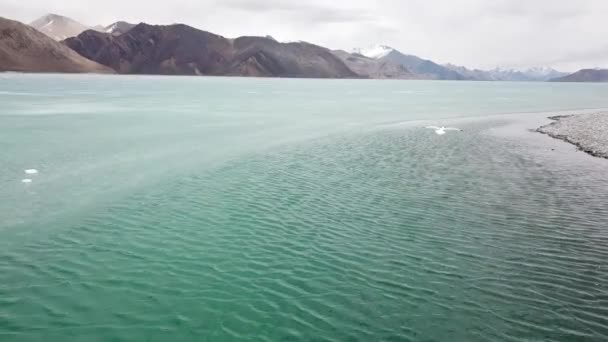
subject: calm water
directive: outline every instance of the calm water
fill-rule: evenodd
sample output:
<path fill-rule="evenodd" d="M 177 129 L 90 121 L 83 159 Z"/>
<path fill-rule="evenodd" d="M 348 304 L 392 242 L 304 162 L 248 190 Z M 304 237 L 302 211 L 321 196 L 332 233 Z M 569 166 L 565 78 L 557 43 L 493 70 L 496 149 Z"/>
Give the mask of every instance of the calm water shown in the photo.
<path fill-rule="evenodd" d="M 6 75 L 0 75 L 0 341 L 608 341 L 608 161 L 587 156 L 569 145 L 529 131 L 547 122 L 548 113 L 608 109 L 608 85 L 399 81 L 333 81 L 321 80 Z M 439 137 L 422 126 L 449 125 L 466 129 Z M 23 169 L 38 168 L 39 175 L 25 176 Z"/>

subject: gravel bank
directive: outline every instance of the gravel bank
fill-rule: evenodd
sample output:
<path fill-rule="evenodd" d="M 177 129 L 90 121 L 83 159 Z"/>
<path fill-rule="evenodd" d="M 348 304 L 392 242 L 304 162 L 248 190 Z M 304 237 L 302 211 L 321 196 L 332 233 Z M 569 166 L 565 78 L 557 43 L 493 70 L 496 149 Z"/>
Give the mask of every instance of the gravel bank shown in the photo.
<path fill-rule="evenodd" d="M 543 133 L 555 138 L 563 140 L 575 145 L 581 150 L 594 156 L 608 158 L 608 113 L 599 113 L 595 114 L 587 114 L 550 117 L 554 122 L 548 125 L 543 126 L 537 129 L 538 132 Z"/>

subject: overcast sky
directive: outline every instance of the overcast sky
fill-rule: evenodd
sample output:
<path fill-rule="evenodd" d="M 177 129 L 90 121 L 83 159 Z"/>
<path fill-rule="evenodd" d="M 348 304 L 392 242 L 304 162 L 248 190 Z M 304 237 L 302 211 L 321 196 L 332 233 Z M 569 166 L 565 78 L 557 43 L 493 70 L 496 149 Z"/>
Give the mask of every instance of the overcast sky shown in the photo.
<path fill-rule="evenodd" d="M 49 12 L 67 16 L 88 25 L 109 24 L 117 20 L 158 24 L 184 23 L 229 37 L 244 35 L 271 35 L 279 40 L 304 40 L 331 48 L 350 50 L 354 47 L 364 47 L 377 44 L 386 44 L 403 52 L 431 59 L 440 63 L 452 63 L 476 68 L 552 66 L 569 72 L 585 67 L 608 67 L 608 0 L 175 0 L 165 1 L 143 0 L 0 0 L 0 15 L 27 23 Z"/>

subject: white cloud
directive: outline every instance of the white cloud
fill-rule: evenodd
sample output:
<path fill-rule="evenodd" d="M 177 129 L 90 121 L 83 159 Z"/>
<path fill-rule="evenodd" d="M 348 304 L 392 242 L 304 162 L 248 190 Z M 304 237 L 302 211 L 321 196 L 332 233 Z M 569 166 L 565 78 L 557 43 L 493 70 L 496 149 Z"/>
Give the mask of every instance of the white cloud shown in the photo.
<path fill-rule="evenodd" d="M 608 33 L 603 22 L 608 16 L 608 1 L 602 0 L 563 1 L 559 0 L 423 0 L 306 0 L 175 0 L 164 2 L 111 0 L 79 2 L 64 0 L 1 0 L 0 11 L 3 16 L 27 22 L 49 12 L 66 15 L 87 24 L 106 24 L 118 20 L 166 24 L 180 22 L 230 37 L 242 35 L 271 35 L 281 40 L 305 40 L 333 48 L 348 49 L 380 43 L 393 46 L 401 51 L 432 59 L 442 63 L 449 62 L 474 67 L 491 68 L 498 65 L 523 67 L 547 65 L 570 69 L 586 67 L 608 67 Z"/>

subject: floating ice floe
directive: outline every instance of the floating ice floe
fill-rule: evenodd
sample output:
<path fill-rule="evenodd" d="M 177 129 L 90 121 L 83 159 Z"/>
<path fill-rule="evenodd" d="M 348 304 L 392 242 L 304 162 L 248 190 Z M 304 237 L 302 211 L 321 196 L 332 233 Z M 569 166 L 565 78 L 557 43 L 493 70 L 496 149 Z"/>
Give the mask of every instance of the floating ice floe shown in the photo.
<path fill-rule="evenodd" d="M 27 174 L 33 175 L 34 174 L 38 174 L 38 170 L 34 169 L 27 169 L 23 171 Z"/>
<path fill-rule="evenodd" d="M 442 126 L 443 127 L 431 126 L 427 126 L 426 128 L 435 130 L 435 133 L 438 135 L 442 135 L 446 134 L 446 131 L 462 131 L 461 129 L 457 128 L 446 127 Z"/>
<path fill-rule="evenodd" d="M 32 179 L 22 179 L 22 183 L 32 183 Z"/>

